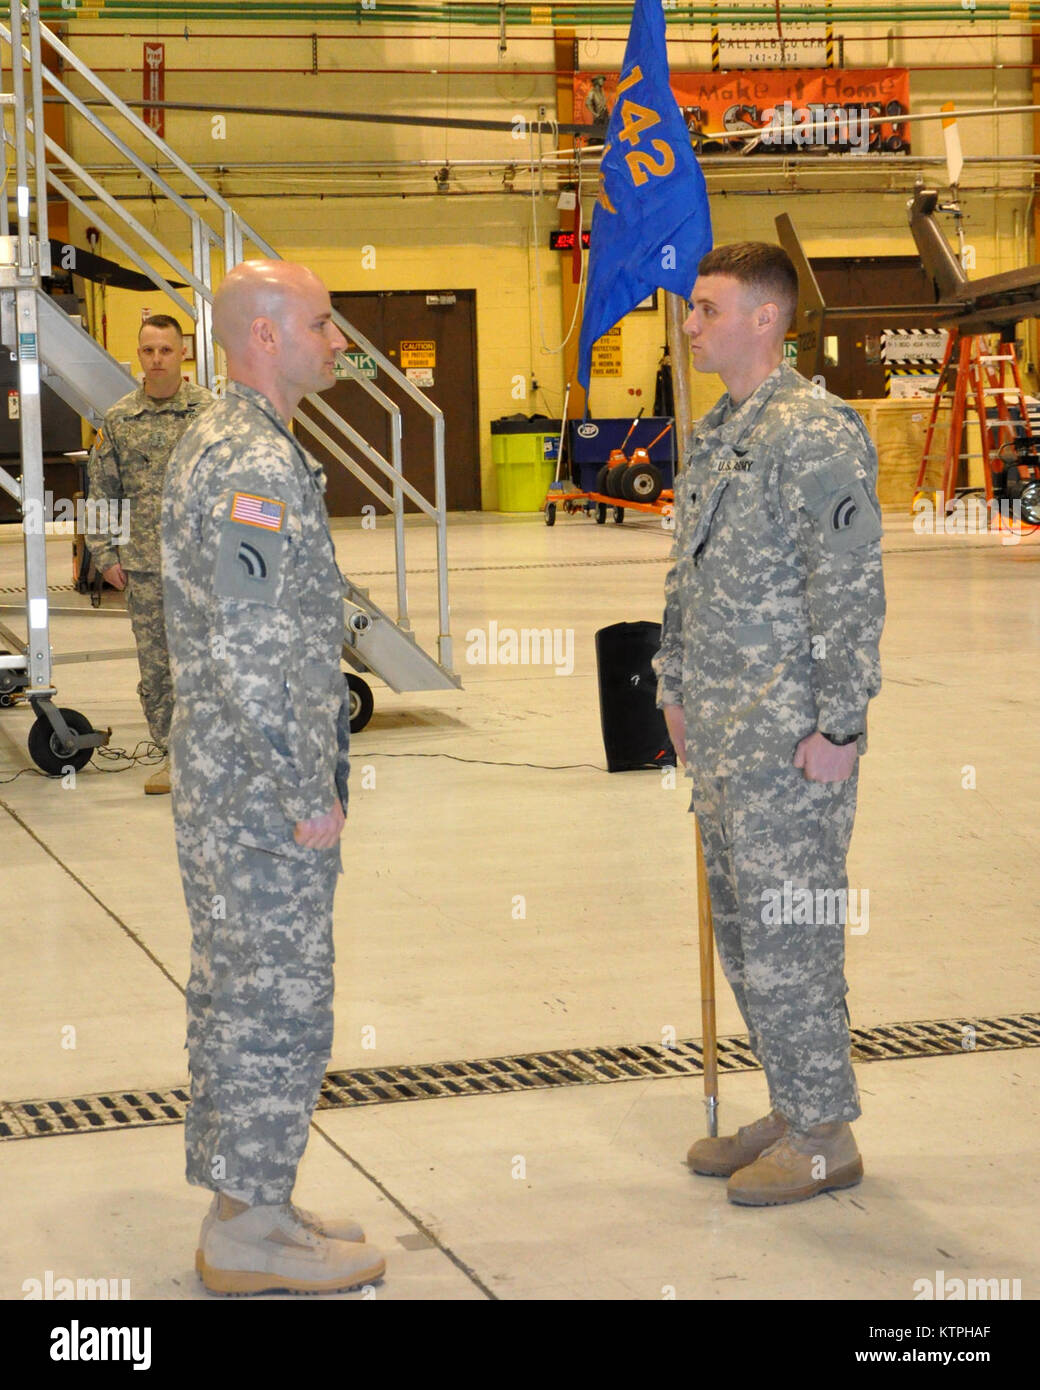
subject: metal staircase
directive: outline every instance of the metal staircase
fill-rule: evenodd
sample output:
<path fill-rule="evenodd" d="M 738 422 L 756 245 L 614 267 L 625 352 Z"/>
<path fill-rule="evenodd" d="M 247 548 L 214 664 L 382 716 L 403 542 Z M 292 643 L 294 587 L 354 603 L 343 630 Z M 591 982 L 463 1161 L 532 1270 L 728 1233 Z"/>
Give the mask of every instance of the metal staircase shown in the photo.
<path fill-rule="evenodd" d="M 251 253 L 274 259 L 279 255 L 248 223 L 39 20 L 38 0 L 22 5 L 12 0 L 9 25 L 0 24 L 0 100 L 6 189 L 0 200 L 0 339 L 18 361 L 22 467 L 20 480 L 0 466 L 0 485 L 26 510 L 44 500 L 40 398 L 41 379 L 83 417 L 96 425 L 109 407 L 137 384 L 104 348 L 72 321 L 41 287 L 51 270 L 46 198 L 57 196 L 86 218 L 195 325 L 197 381 L 210 388 L 219 385 L 217 353 L 212 337 L 211 303 L 218 279 Z M 357 671 L 371 671 L 396 691 L 456 688 L 462 683 L 453 670 L 447 578 L 444 425 L 442 412 L 352 324 L 335 312 L 336 325 L 374 361 L 382 377 L 371 381 L 341 355 L 340 366 L 389 416 L 390 457 L 385 457 L 317 394 L 305 398 L 318 418 L 297 413 L 296 428 L 316 440 L 388 508 L 394 527 L 396 618 L 392 618 L 348 578 L 346 663 Z M 25 528 L 26 639 L 0 624 L 0 635 L 15 651 L 0 656 L 0 695 L 22 689 L 38 715 L 29 749 L 42 767 L 83 766 L 105 737 L 74 711 L 58 710 L 51 678 L 45 534 Z M 162 242 L 44 130 L 44 83 L 50 100 L 59 102 L 70 126 L 77 119 L 103 138 L 140 177 L 171 231 Z M 410 629 L 404 515 L 409 500 L 435 528 L 438 625 L 436 658 L 419 645 Z M 409 396 L 429 418 L 434 460 L 434 498 L 426 499 L 403 474 L 401 409 L 384 386 Z M 189 203 L 158 170 L 172 166 L 192 190 L 196 203 Z M 191 249 L 190 264 L 171 245 L 174 233 Z M 92 94 L 85 99 L 68 85 L 73 75 Z M 57 73 L 43 62 L 45 52 L 59 60 Z M 10 193 L 17 209 L 13 224 L 7 207 Z M 96 200 L 88 206 L 78 189 Z"/>
<path fill-rule="evenodd" d="M 75 411 L 93 424 L 99 424 L 107 408 L 138 384 L 126 370 L 66 313 L 52 297 L 41 290 L 36 290 L 36 307 L 39 337 L 38 346 L 42 380 Z M 9 337 L 5 335 L 2 342 L 10 346 Z"/>

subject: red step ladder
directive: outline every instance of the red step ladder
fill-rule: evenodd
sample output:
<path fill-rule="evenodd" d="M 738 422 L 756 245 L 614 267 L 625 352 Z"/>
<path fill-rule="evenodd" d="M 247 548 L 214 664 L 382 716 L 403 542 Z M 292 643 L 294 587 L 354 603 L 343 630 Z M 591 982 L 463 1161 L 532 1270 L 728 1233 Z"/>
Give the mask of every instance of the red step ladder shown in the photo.
<path fill-rule="evenodd" d="M 961 461 L 974 456 L 962 450 L 969 408 L 974 411 L 979 423 L 987 510 L 994 496 L 994 475 L 1002 475 L 1010 458 L 1000 456 L 1001 447 L 1019 439 L 1026 441 L 1024 448 L 1033 453 L 1033 435 L 1013 342 L 993 341 L 998 335 L 958 335 L 949 334 L 928 424 L 921 463 L 915 486 L 914 501 L 921 495 L 929 463 L 933 461 L 932 444 L 939 413 L 947 404 L 951 407 L 950 426 L 944 455 L 941 495 L 947 510 L 955 500 Z M 1040 478 L 1040 469 L 1035 464 L 1019 463 L 1034 478 Z"/>

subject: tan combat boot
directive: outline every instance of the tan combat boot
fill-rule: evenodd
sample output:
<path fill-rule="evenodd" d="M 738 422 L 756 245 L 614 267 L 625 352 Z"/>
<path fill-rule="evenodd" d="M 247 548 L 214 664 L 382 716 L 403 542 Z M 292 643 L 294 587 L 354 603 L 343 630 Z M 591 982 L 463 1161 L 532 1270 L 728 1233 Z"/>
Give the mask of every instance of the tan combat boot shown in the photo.
<path fill-rule="evenodd" d="M 144 787 L 145 794 L 154 795 L 170 794 L 171 788 L 170 783 L 169 760 L 168 755 L 153 774 L 146 781 Z"/>
<path fill-rule="evenodd" d="M 849 1123 L 835 1122 L 815 1127 L 802 1133 L 789 1129 L 779 1141 L 768 1148 L 753 1162 L 733 1174 L 728 1183 L 727 1194 L 729 1201 L 739 1205 L 762 1206 L 786 1204 L 806 1200 L 820 1193 L 856 1185 L 863 1178 L 863 1164 Z"/>
<path fill-rule="evenodd" d="M 738 1129 L 736 1135 L 702 1139 L 692 1145 L 687 1156 L 687 1163 L 695 1173 L 712 1176 L 728 1177 L 751 1162 L 783 1136 L 788 1123 L 775 1109 L 766 1116 Z"/>
<path fill-rule="evenodd" d="M 385 1258 L 370 1245 L 328 1238 L 304 1223 L 289 1203 L 276 1206 L 250 1206 L 228 1219 L 211 1220 L 202 1238 L 195 1264 L 206 1288 L 214 1293 L 243 1294 L 282 1291 L 293 1293 L 320 1293 L 348 1290 L 377 1280 L 385 1273 Z"/>
<path fill-rule="evenodd" d="M 365 1233 L 360 1224 L 351 1218 L 340 1220 L 327 1220 L 290 1204 L 290 1210 L 306 1226 L 320 1235 L 337 1240 L 358 1243 L 365 1243 Z M 209 1229 L 215 1220 L 228 1219 L 247 1209 L 249 1205 L 219 1193 L 214 1195 L 210 1208 L 203 1221 L 195 1258 L 196 1273 L 202 1273 L 203 1248 Z"/>

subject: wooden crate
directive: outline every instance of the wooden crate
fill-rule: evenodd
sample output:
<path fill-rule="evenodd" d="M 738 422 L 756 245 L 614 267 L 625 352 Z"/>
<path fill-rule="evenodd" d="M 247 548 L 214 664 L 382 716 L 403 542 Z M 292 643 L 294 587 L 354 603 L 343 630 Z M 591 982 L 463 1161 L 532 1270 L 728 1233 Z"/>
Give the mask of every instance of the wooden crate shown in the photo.
<path fill-rule="evenodd" d="M 909 510 L 921 461 L 932 402 L 928 399 L 888 400 L 890 399 L 849 401 L 861 416 L 877 449 L 879 462 L 878 494 L 882 507 Z M 942 484 L 943 461 L 949 430 L 949 407 L 944 407 L 940 413 L 932 443 L 931 457 L 923 485 L 925 489 L 938 489 Z"/>

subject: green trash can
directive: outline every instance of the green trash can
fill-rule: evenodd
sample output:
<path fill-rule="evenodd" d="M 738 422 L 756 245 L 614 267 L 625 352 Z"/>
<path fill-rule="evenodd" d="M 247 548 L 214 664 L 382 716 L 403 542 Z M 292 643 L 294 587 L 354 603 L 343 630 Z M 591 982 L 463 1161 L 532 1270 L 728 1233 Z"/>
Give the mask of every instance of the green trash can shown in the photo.
<path fill-rule="evenodd" d="M 555 475 L 560 439 L 560 421 L 543 417 L 531 419 L 521 417 L 500 419 L 491 422 L 492 446 L 492 460 L 495 466 L 498 489 L 498 509 L 503 512 L 536 512 L 542 509 L 548 488 Z"/>

